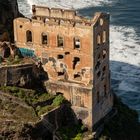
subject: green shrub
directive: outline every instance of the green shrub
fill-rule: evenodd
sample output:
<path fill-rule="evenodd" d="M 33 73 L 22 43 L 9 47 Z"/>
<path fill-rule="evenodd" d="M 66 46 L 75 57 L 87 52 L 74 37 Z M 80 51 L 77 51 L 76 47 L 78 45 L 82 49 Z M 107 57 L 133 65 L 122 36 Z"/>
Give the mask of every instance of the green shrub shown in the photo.
<path fill-rule="evenodd" d="M 39 116 L 45 113 L 50 111 L 56 107 L 52 105 L 48 105 L 40 108 L 37 109 L 39 109 L 38 114 Z"/>
<path fill-rule="evenodd" d="M 61 128 L 59 131 L 63 139 L 64 140 L 82 140 L 83 135 L 82 135 L 81 131 L 83 130 L 81 130 L 82 126 L 80 125 L 71 125 L 73 126 L 69 126 Z"/>
<path fill-rule="evenodd" d="M 56 96 L 54 100 L 53 101 L 52 105 L 57 106 L 61 105 L 65 100 L 66 99 L 62 96 L 64 95 L 59 94 L 61 95 Z"/>
<path fill-rule="evenodd" d="M 41 94 L 38 98 L 38 102 L 43 102 L 50 99 L 54 97 L 53 95 L 46 93 Z"/>
<path fill-rule="evenodd" d="M 82 140 L 82 134 L 80 133 L 78 133 L 75 138 L 72 138 L 72 140 Z"/>

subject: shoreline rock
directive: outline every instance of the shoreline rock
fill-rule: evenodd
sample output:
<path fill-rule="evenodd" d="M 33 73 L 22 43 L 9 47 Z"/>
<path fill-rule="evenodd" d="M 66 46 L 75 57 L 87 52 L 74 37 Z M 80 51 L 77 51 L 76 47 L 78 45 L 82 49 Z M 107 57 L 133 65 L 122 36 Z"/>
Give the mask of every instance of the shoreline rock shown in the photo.
<path fill-rule="evenodd" d="M 19 12 L 18 7 L 18 5 L 17 0 L 1 0 L 0 3 L 0 22 L 1 20 L 0 25 L 0 41 L 9 41 L 13 42 L 14 41 L 13 28 L 13 19 L 14 19 L 18 17 L 23 17 L 23 15 Z"/>

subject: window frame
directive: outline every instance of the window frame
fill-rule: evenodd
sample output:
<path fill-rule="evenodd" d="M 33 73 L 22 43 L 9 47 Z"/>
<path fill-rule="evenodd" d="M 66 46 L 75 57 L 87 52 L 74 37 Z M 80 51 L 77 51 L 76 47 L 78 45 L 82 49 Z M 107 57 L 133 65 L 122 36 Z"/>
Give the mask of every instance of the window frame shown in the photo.
<path fill-rule="evenodd" d="M 49 37 L 48 33 L 44 32 L 42 32 L 41 35 L 41 44 L 44 45 L 48 46 L 49 44 Z M 43 36 L 48 36 L 47 37 L 47 43 L 43 43 Z M 43 34 L 44 34 L 45 35 L 43 35 Z"/>
<path fill-rule="evenodd" d="M 64 48 L 64 36 L 60 34 L 58 34 L 56 38 L 57 42 L 57 48 Z M 60 37 L 59 39 L 60 36 L 63 40 L 63 46 L 59 46 L 59 41 Z"/>

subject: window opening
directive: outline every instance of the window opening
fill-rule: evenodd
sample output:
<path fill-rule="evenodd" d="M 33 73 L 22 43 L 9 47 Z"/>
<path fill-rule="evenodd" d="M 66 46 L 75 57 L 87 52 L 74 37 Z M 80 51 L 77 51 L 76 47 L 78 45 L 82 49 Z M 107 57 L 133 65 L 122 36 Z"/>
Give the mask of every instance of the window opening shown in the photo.
<path fill-rule="evenodd" d="M 42 44 L 48 44 L 48 38 L 47 34 L 43 33 L 42 34 Z"/>
<path fill-rule="evenodd" d="M 27 32 L 26 30 L 26 42 L 32 42 L 32 32 L 28 30 Z"/>
<path fill-rule="evenodd" d="M 64 74 L 64 72 L 57 72 L 58 76 L 63 76 Z"/>
<path fill-rule="evenodd" d="M 100 18 L 100 25 L 102 26 L 104 22 L 102 18 Z"/>
<path fill-rule="evenodd" d="M 101 43 L 101 37 L 98 33 L 97 38 L 97 45 L 100 45 Z"/>
<path fill-rule="evenodd" d="M 76 80 L 80 80 L 78 81 L 82 80 L 81 75 L 79 74 L 74 74 L 74 79 Z"/>
<path fill-rule="evenodd" d="M 106 50 L 103 50 L 103 60 L 106 56 Z"/>
<path fill-rule="evenodd" d="M 60 92 L 56 92 L 56 95 L 64 95 L 64 94 Z"/>
<path fill-rule="evenodd" d="M 103 43 L 107 42 L 106 41 L 106 31 L 103 31 Z"/>
<path fill-rule="evenodd" d="M 101 74 L 100 70 L 97 74 L 98 79 L 99 78 Z"/>
<path fill-rule="evenodd" d="M 63 59 L 65 57 L 63 55 L 59 55 L 58 54 L 57 59 Z"/>
<path fill-rule="evenodd" d="M 70 54 L 70 52 L 65 52 L 65 56 L 66 55 Z"/>
<path fill-rule="evenodd" d="M 74 38 L 74 49 L 80 49 L 80 39 L 78 38 Z"/>
<path fill-rule="evenodd" d="M 75 69 L 77 64 L 78 64 L 79 61 L 80 63 L 80 58 L 78 57 L 74 57 L 73 64 L 73 69 Z"/>
<path fill-rule="evenodd" d="M 57 38 L 57 43 L 58 47 L 63 47 L 64 45 L 64 41 L 62 36 L 58 35 Z"/>
<path fill-rule="evenodd" d="M 100 99 L 99 90 L 97 93 L 97 103 L 99 103 Z"/>

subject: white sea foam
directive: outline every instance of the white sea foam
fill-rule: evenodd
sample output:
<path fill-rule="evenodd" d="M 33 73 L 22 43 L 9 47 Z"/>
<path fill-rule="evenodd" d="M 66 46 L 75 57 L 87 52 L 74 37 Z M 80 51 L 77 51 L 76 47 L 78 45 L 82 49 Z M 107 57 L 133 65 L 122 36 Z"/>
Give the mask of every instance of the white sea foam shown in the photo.
<path fill-rule="evenodd" d="M 113 60 L 127 63 L 132 64 L 138 66 L 140 66 L 140 40 L 139 40 L 137 35 L 134 29 L 135 28 L 130 27 L 120 26 L 111 26 L 110 31 L 111 46 L 110 44 L 111 52 L 111 60 Z"/>
<path fill-rule="evenodd" d="M 68 8 L 72 8 L 76 9 L 92 6 L 99 6 L 105 4 L 110 4 L 114 3 L 110 0 L 27 0 L 28 4 L 31 5 L 33 4 L 46 5 L 50 7 L 57 7 L 61 8 L 59 7 L 63 8 L 61 7 Z"/>

